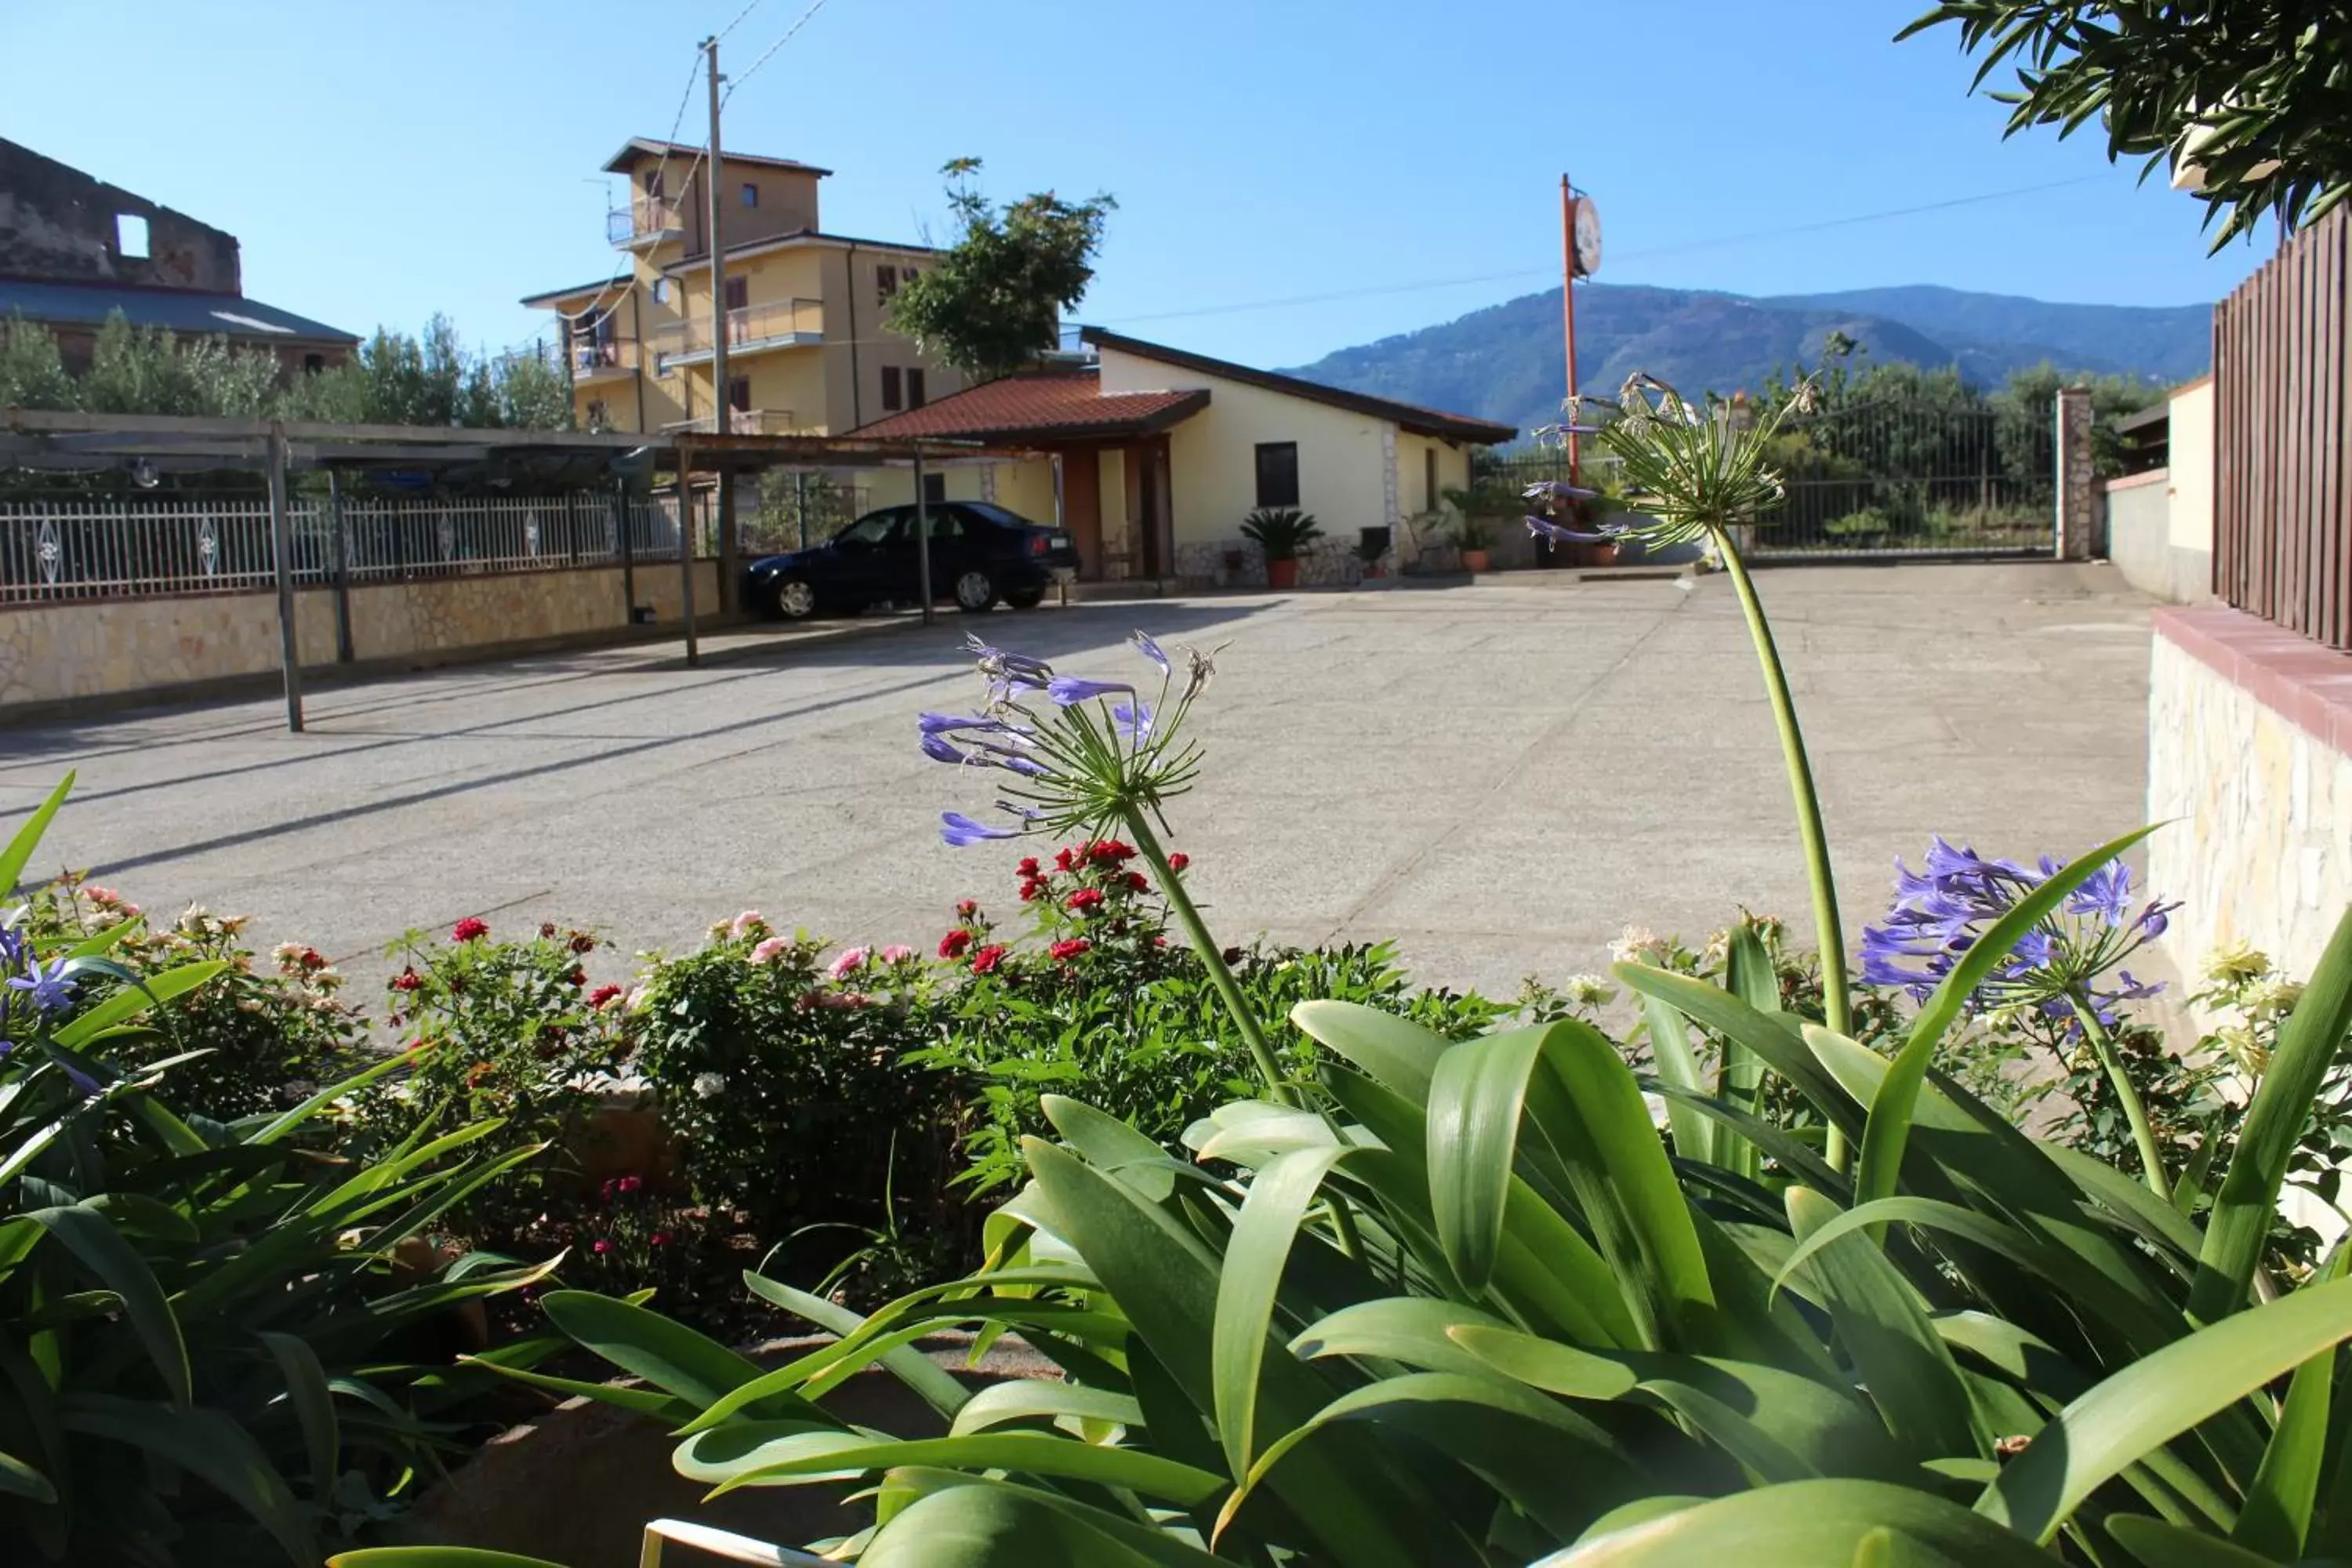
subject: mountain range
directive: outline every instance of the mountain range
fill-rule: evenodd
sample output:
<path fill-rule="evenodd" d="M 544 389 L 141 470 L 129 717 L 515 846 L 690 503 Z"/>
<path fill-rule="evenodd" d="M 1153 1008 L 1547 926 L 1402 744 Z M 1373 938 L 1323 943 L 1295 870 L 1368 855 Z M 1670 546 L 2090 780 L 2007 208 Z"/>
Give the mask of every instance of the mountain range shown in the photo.
<path fill-rule="evenodd" d="M 1900 361 L 1933 367 L 1954 365 L 1973 384 L 1996 385 L 2011 372 L 2048 363 L 2065 371 L 2137 375 L 2170 384 L 2203 374 L 2210 357 L 2210 306 L 2132 307 L 2062 303 L 1921 285 L 1773 297 L 1588 282 L 1577 293 L 1578 360 L 1583 388 L 1611 396 L 1630 373 L 1646 371 L 1689 393 L 1753 388 L 1777 369 L 1816 363 L 1831 333 L 1843 333 L 1860 346 L 1853 366 Z M 1524 431 L 1558 421 L 1562 379 L 1562 295 L 1557 288 L 1472 312 L 1451 321 L 1335 353 L 1289 374 L 1360 392 L 1515 424 Z"/>

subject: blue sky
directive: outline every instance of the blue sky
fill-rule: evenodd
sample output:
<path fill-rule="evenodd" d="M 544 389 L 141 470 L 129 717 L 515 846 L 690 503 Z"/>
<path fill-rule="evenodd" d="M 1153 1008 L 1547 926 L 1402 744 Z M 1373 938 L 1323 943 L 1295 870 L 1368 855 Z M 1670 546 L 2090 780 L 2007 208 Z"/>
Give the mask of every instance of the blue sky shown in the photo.
<path fill-rule="evenodd" d="M 1202 0 L 1173 7 L 1107 0 L 827 0 L 801 33 L 747 79 L 728 110 L 726 144 L 826 165 L 824 226 L 878 238 L 945 235 L 938 165 L 978 155 L 991 194 L 1112 192 L 1121 204 L 1082 318 L 1240 361 L 1276 366 L 1444 320 L 1557 280 L 1557 179 L 1565 169 L 1597 197 L 1607 225 L 1606 280 L 1771 294 L 1922 281 L 2064 300 L 2170 305 L 2216 299 L 2269 255 L 2269 238 L 2208 260 L 2196 203 L 2107 163 L 2094 136 L 2001 139 L 2002 108 L 1963 94 L 1970 72 L 1947 32 L 1895 46 L 1890 37 L 1926 0 L 1686 0 L 1671 6 L 1558 0 L 1440 5 L 1388 0 Z M 240 0 L 233 6 L 110 0 L 100 41 L 87 6 L 0 3 L 1 134 L 238 234 L 249 294 L 358 331 L 447 311 L 468 338 L 495 345 L 525 339 L 546 321 L 515 303 L 520 295 L 609 273 L 601 164 L 628 135 L 668 131 L 703 35 L 733 18 L 743 0 L 412 0 L 400 5 Z M 808 0 L 762 0 L 726 39 L 721 60 L 739 74 L 804 11 Z M 1774 230 L 2036 185 L 2002 199 L 1793 235 Z M 681 135 L 700 140 L 698 83 Z"/>

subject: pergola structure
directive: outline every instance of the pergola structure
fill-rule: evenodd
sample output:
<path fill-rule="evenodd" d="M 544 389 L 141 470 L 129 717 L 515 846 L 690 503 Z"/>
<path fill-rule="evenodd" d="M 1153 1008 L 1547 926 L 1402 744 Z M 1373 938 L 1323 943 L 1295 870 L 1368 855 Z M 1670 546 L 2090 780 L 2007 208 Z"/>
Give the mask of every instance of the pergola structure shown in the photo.
<path fill-rule="evenodd" d="M 912 468 L 919 513 L 924 510 L 925 469 L 994 459 L 1002 455 L 980 444 L 950 440 L 681 432 L 660 434 L 425 427 L 9 409 L 0 410 L 0 468 L 81 473 L 123 471 L 146 483 L 163 472 L 240 470 L 265 474 L 268 492 L 289 729 L 303 729 L 301 674 L 296 643 L 289 476 L 298 470 L 345 474 L 425 471 L 442 483 L 515 483 L 591 489 L 607 486 L 648 492 L 657 473 L 672 474 L 680 502 L 680 566 L 686 662 L 699 664 L 698 628 L 690 539 L 685 528 L 687 491 L 698 478 L 714 477 L 719 489 L 719 581 L 726 608 L 740 588 L 732 486 L 740 476 L 775 469 Z M 932 621 L 928 515 L 918 527 L 918 561 L 925 624 Z M 631 570 L 623 530 L 623 566 Z"/>

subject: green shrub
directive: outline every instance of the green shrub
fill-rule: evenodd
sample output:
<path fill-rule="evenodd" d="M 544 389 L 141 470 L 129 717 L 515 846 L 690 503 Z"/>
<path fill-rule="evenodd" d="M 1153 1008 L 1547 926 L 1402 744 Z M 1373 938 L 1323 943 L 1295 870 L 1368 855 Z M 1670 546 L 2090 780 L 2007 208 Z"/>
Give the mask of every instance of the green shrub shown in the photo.
<path fill-rule="evenodd" d="M 439 1216 L 530 1155 L 494 1121 L 458 1125 L 433 1145 L 411 1139 L 372 1163 L 345 1156 L 323 1131 L 378 1067 L 298 1103 L 227 1120 L 173 1102 L 176 1080 L 212 1058 L 162 1052 L 212 1015 L 190 1001 L 242 972 L 222 956 L 167 963 L 163 955 L 234 938 L 217 924 L 150 940 L 131 911 L 90 935 L 62 929 L 54 894 L 37 925 L 17 908 L 0 923 L 0 1537 L 9 1562 L 199 1568 L 284 1562 L 304 1568 L 406 1502 L 445 1451 L 463 1451 L 460 1403 L 490 1378 L 450 1364 L 455 1351 L 483 1348 L 468 1304 L 530 1283 L 544 1271 L 437 1251 L 425 1236 Z M 0 895 L 13 888 L 71 778 L 0 850 Z M 192 1076 L 217 1103 L 255 1064 Z M 543 1340 L 501 1352 L 518 1367 L 555 1347 Z M 254 991 L 233 981 L 223 992 L 254 1001 Z"/>

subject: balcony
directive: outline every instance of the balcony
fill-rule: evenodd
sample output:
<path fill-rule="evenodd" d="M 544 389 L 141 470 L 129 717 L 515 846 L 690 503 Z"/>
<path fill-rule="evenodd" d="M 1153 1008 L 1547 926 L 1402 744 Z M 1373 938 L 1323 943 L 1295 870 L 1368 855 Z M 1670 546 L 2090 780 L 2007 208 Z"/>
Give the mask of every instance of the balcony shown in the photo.
<path fill-rule="evenodd" d="M 793 299 L 749 305 L 725 312 L 727 342 L 730 357 L 823 342 L 823 312 L 819 300 Z M 665 373 L 674 365 L 707 363 L 712 355 L 712 325 L 705 314 L 657 329 L 654 339 L 658 364 Z"/>
<path fill-rule="evenodd" d="M 787 435 L 803 433 L 791 410 L 769 409 L 730 409 L 729 414 L 729 433 L 739 435 Z M 691 420 L 671 423 L 661 426 L 664 435 L 712 433 L 714 425 L 711 416 L 704 416 Z"/>
<path fill-rule="evenodd" d="M 681 239 L 684 230 L 679 205 L 667 199 L 639 195 L 628 206 L 613 208 L 608 213 L 608 237 L 615 247 L 632 248 Z"/>
<path fill-rule="evenodd" d="M 639 345 L 635 341 L 620 340 L 575 341 L 571 351 L 572 378 L 577 383 L 585 383 L 630 374 L 638 368 L 640 362 Z"/>

